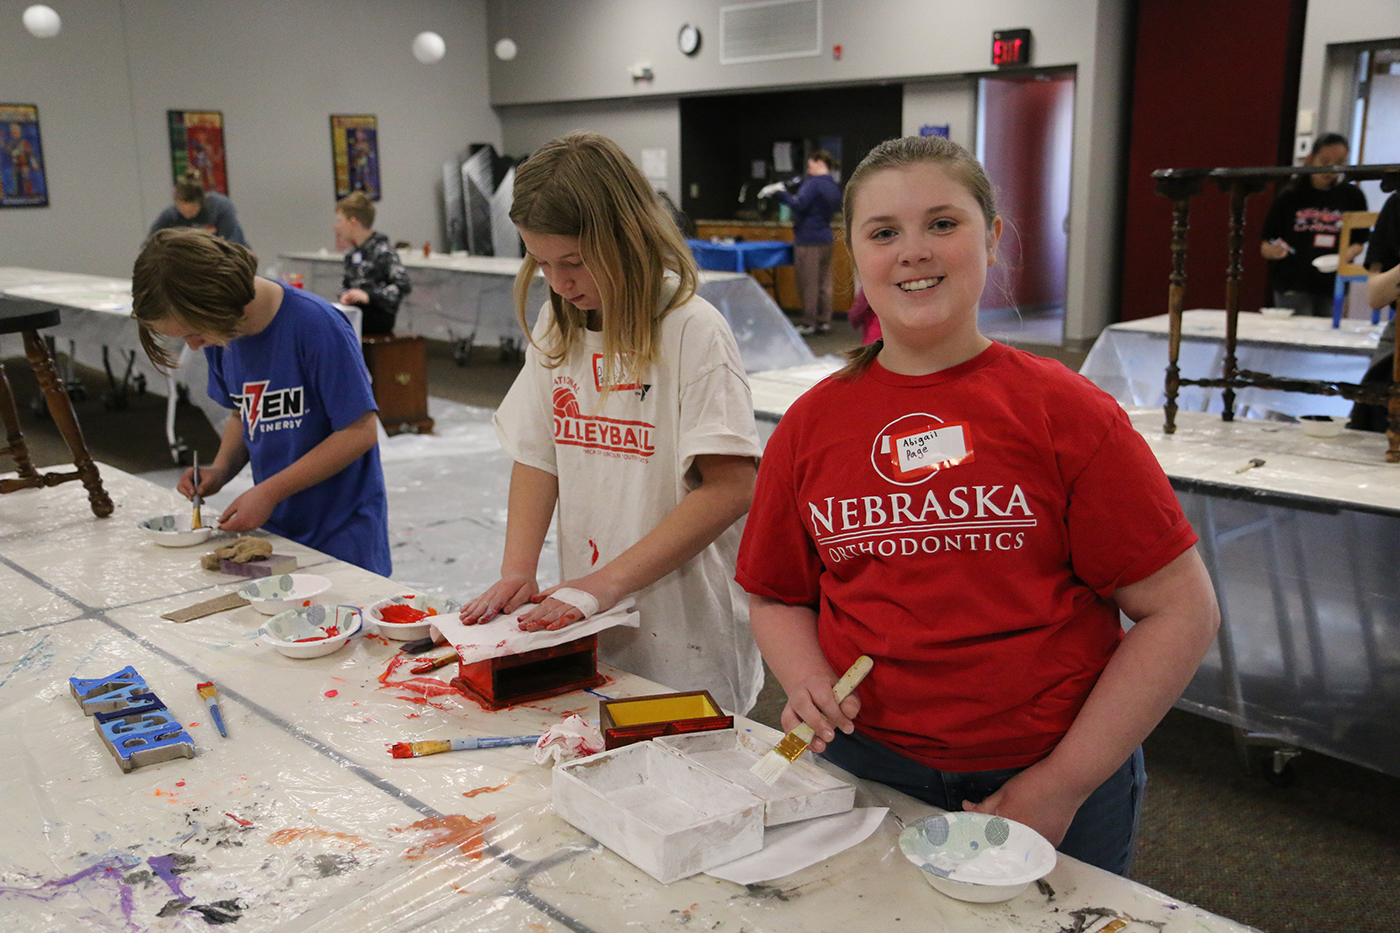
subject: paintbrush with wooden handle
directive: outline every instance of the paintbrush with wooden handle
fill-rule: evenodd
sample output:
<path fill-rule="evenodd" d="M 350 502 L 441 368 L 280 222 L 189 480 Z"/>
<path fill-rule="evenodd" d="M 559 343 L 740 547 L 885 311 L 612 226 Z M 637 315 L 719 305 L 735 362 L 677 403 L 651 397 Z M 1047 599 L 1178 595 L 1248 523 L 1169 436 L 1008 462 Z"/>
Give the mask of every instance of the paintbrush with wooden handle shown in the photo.
<path fill-rule="evenodd" d="M 203 528 L 201 516 L 202 497 L 199 491 L 200 485 L 200 475 L 197 450 L 193 455 L 193 472 L 192 476 L 194 488 L 194 493 L 192 499 L 193 505 L 192 530 Z"/>
<path fill-rule="evenodd" d="M 814 729 L 804 722 L 786 734 L 780 742 L 751 768 L 752 773 L 767 784 L 775 783 L 787 767 L 805 751 L 815 735 Z M 861 655 L 834 685 L 833 691 L 838 704 L 846 698 L 873 668 L 873 661 L 869 656 Z"/>

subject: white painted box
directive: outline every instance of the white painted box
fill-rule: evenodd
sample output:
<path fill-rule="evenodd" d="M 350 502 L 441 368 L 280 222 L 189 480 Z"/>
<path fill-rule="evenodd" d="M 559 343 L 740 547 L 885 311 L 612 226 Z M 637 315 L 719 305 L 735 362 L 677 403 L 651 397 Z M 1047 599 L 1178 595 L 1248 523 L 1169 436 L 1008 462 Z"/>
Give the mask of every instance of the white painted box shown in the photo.
<path fill-rule="evenodd" d="M 683 756 L 729 782 L 745 789 L 765 801 L 765 825 L 772 826 L 850 811 L 854 804 L 855 786 L 815 766 L 806 754 L 790 764 L 774 784 L 769 785 L 756 777 L 751 770 L 758 760 L 771 750 L 774 743 L 770 741 L 766 744 L 751 732 L 729 729 L 683 735 L 658 737 L 654 742 Z"/>
<path fill-rule="evenodd" d="M 707 769 L 651 742 L 641 742 L 558 766 L 553 773 L 553 805 L 558 815 L 663 883 L 670 883 L 760 850 L 764 839 L 764 801 Z"/>

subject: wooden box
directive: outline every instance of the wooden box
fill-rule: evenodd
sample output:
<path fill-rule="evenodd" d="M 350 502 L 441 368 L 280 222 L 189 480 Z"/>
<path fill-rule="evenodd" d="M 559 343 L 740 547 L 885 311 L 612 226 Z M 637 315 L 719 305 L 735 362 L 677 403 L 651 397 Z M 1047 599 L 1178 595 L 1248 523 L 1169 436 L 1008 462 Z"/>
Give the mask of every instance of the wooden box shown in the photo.
<path fill-rule="evenodd" d="M 652 695 L 599 702 L 600 727 L 604 740 L 604 747 L 609 750 L 657 737 L 732 728 L 734 716 L 725 714 L 707 690 L 696 691 Z"/>
<path fill-rule="evenodd" d="M 604 679 L 597 671 L 597 634 L 566 643 L 523 653 L 460 664 L 458 676 L 451 681 L 452 686 L 476 698 L 488 709 L 496 710 L 525 702 L 598 686 Z"/>
<path fill-rule="evenodd" d="M 553 771 L 553 807 L 559 816 L 666 885 L 760 850 L 764 833 L 764 801 L 675 753 L 649 743 L 640 743 L 562 764 Z"/>
<path fill-rule="evenodd" d="M 388 434 L 432 432 L 433 421 L 428 414 L 428 400 L 426 338 L 416 335 L 363 336 L 362 345 L 365 361 L 371 377 L 374 397 L 379 409 L 379 418 Z"/>
<path fill-rule="evenodd" d="M 767 784 L 752 773 L 753 766 L 775 746 L 777 738 L 760 739 L 752 731 L 726 730 L 660 737 L 654 743 L 678 754 L 730 783 L 742 788 L 765 801 L 765 825 L 773 826 L 850 811 L 854 805 L 855 786 L 817 766 L 806 754 L 788 765 L 773 784 Z"/>

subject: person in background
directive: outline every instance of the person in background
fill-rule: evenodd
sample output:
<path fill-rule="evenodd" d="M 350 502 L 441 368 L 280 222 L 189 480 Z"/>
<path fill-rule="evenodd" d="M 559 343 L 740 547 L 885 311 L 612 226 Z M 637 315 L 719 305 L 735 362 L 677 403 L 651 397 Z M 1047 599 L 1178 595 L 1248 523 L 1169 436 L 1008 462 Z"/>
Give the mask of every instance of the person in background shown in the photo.
<path fill-rule="evenodd" d="M 597 134 L 579 132 L 549 142 L 517 169 L 510 215 L 527 249 L 515 288 L 516 312 L 529 337 L 524 367 L 494 417 L 498 437 L 513 462 L 501 579 L 461 609 L 463 623 L 485 622 L 533 602 L 540 604 L 519 618 L 522 630 L 560 629 L 634 595 L 641 625 L 612 627 L 599 634 L 599 659 L 677 690 L 707 689 L 723 708 L 740 714 L 752 708 L 764 680 L 757 647 L 749 630 L 744 595 L 730 589 L 741 518 L 748 511 L 760 448 L 743 364 L 733 334 L 717 309 L 695 293 L 698 275 L 690 250 L 647 180 L 615 142 Z M 557 507 L 561 586 L 542 590 L 537 582 L 538 562 Z M 550 289 L 533 329 L 526 325 L 528 291 L 538 269 Z"/>
<path fill-rule="evenodd" d="M 872 310 L 862 288 L 857 283 L 853 300 L 847 313 L 848 321 L 860 334 L 862 344 L 870 344 L 881 338 L 882 334 L 879 320 Z"/>
<path fill-rule="evenodd" d="M 1033 827 L 1062 852 L 1121 875 L 1130 867 L 1145 779 L 1141 743 L 1181 694 L 1213 640 L 1220 618 L 1211 581 L 1193 545 L 1197 540 L 1157 459 L 1114 399 L 1059 363 L 992 341 L 978 329 L 978 308 L 1003 228 L 984 169 L 963 147 L 940 137 L 905 137 L 877 145 L 852 173 L 845 190 L 846 238 L 863 291 L 882 324 L 883 339 L 851 352 L 849 366 L 810 389 L 787 410 L 765 448 L 737 567 L 737 580 L 751 595 L 751 625 L 765 659 L 787 693 L 782 729 L 806 722 L 816 731 L 811 748 L 856 776 L 884 783 L 941 808 L 999 815 Z M 856 693 L 837 704 L 832 690 L 838 674 L 863 654 L 875 663 Z M 1135 623 L 1125 634 L 1119 611 Z"/>
<path fill-rule="evenodd" d="M 366 336 L 389 335 L 393 332 L 401 300 L 411 292 L 411 282 L 397 252 L 386 235 L 373 230 L 376 211 L 373 202 L 362 192 L 356 190 L 336 204 L 334 229 L 338 248 L 346 250 L 341 294 L 337 300 L 342 304 L 358 306 L 363 310 L 362 333 Z"/>
<path fill-rule="evenodd" d="M 200 175 L 196 172 L 188 172 L 175 183 L 173 191 L 173 204 L 166 207 L 151 226 L 148 237 L 160 230 L 174 228 L 195 228 L 207 231 L 225 240 L 247 248 L 248 244 L 238 220 L 235 208 L 230 199 L 217 192 L 205 191 Z"/>
<path fill-rule="evenodd" d="M 225 425 L 216 459 L 201 470 L 199 494 L 213 496 L 250 461 L 255 485 L 235 498 L 219 517 L 219 530 L 242 533 L 259 527 L 386 577 L 392 569 L 387 526 L 387 499 L 378 448 L 377 410 L 359 341 L 345 315 L 321 297 L 256 276 L 257 259 L 250 251 L 200 230 L 163 230 L 151 235 L 133 267 L 133 310 L 143 348 L 156 367 L 168 372 L 176 360 L 160 337 L 180 339 L 192 350 L 204 349 L 209 370 L 208 395 L 234 412 Z M 194 495 L 193 470 L 186 470 L 176 488 L 188 498 Z"/>
<path fill-rule="evenodd" d="M 826 150 L 815 150 L 808 159 L 807 171 L 795 195 L 788 192 L 782 183 L 772 183 L 760 191 L 760 197 L 773 197 L 792 208 L 795 273 L 804 304 L 804 322 L 796 328 L 803 336 L 829 332 L 832 313 L 833 284 L 831 265 L 833 247 L 832 220 L 841 205 L 841 190 L 831 175 L 836 160 Z"/>
<path fill-rule="evenodd" d="M 1320 256 L 1337 254 L 1343 212 L 1368 210 L 1365 196 L 1355 184 L 1345 183 L 1337 172 L 1297 176 L 1279 191 L 1264 220 L 1260 253 L 1269 263 L 1269 277 L 1274 306 L 1290 308 L 1297 314 L 1324 317 L 1332 317 L 1335 272 L 1323 272 L 1312 264 Z M 1304 164 L 1308 166 L 1343 166 L 1347 163 L 1349 148 L 1346 138 L 1336 133 L 1324 133 L 1317 138 Z M 1351 261 L 1362 250 L 1362 237 L 1357 234 L 1345 261 Z"/>
<path fill-rule="evenodd" d="M 1366 263 L 1369 273 L 1367 284 L 1368 303 L 1375 311 L 1389 306 L 1393 315 L 1400 296 L 1400 193 L 1392 193 L 1383 206 L 1369 240 Z M 1391 316 L 1385 326 L 1362 383 L 1388 385 L 1393 382 L 1393 357 L 1395 342 L 1395 318 Z M 1388 429 L 1388 411 L 1386 406 L 1357 403 L 1353 406 L 1348 428 L 1384 432 Z"/>

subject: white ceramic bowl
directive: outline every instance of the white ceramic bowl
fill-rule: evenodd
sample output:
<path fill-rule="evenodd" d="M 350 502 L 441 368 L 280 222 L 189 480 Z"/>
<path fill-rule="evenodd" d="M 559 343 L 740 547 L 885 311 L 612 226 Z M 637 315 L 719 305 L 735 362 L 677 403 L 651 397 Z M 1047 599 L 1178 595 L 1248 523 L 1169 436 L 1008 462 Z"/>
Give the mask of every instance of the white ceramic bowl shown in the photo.
<path fill-rule="evenodd" d="M 250 582 L 239 589 L 237 593 L 248 601 L 263 614 L 274 615 L 294 608 L 310 606 L 313 598 L 330 588 L 331 582 L 326 578 L 312 574 L 283 574 L 271 576 Z"/>
<path fill-rule="evenodd" d="M 357 607 L 345 605 L 330 606 L 315 605 L 307 607 L 300 607 L 279 613 L 268 620 L 260 629 L 260 640 L 287 657 L 302 659 L 318 657 L 330 654 L 342 647 L 363 625 L 362 613 Z"/>
<path fill-rule="evenodd" d="M 375 603 L 366 609 L 369 619 L 378 626 L 379 633 L 387 638 L 398 640 L 412 640 L 427 636 L 430 627 L 438 616 L 455 616 L 462 606 L 453 599 L 420 594 L 415 596 L 411 594 L 391 597 Z M 406 623 L 398 623 L 385 619 L 382 613 L 384 608 L 393 605 L 404 605 L 420 611 L 433 613 L 418 621 Z"/>
<path fill-rule="evenodd" d="M 1339 436 L 1345 428 L 1346 421 L 1342 418 L 1326 415 L 1304 415 L 1299 419 L 1304 435 L 1320 438 L 1330 438 Z"/>
<path fill-rule="evenodd" d="M 1280 319 L 1289 318 L 1294 315 L 1294 311 L 1289 308 L 1266 307 L 1260 309 L 1260 314 L 1264 317 L 1270 319 Z"/>
<path fill-rule="evenodd" d="M 954 812 L 927 817 L 910 824 L 901 831 L 899 841 L 901 850 L 935 889 L 960 900 L 983 903 L 1004 901 L 1016 896 L 1053 869 L 1056 861 L 1056 852 L 1046 839 L 1025 825 L 1000 817 L 968 812 Z"/>
<path fill-rule="evenodd" d="M 209 538 L 214 530 L 212 526 L 206 525 L 198 529 L 191 529 L 193 516 L 192 511 L 182 515 L 165 515 L 150 518 L 139 523 L 138 527 L 156 544 L 167 547 L 182 547 L 200 544 Z"/>
<path fill-rule="evenodd" d="M 1340 263 L 1340 259 L 1339 254 L 1333 253 L 1318 256 L 1312 260 L 1312 265 L 1321 272 L 1326 273 L 1334 273 L 1338 270 Z"/>

